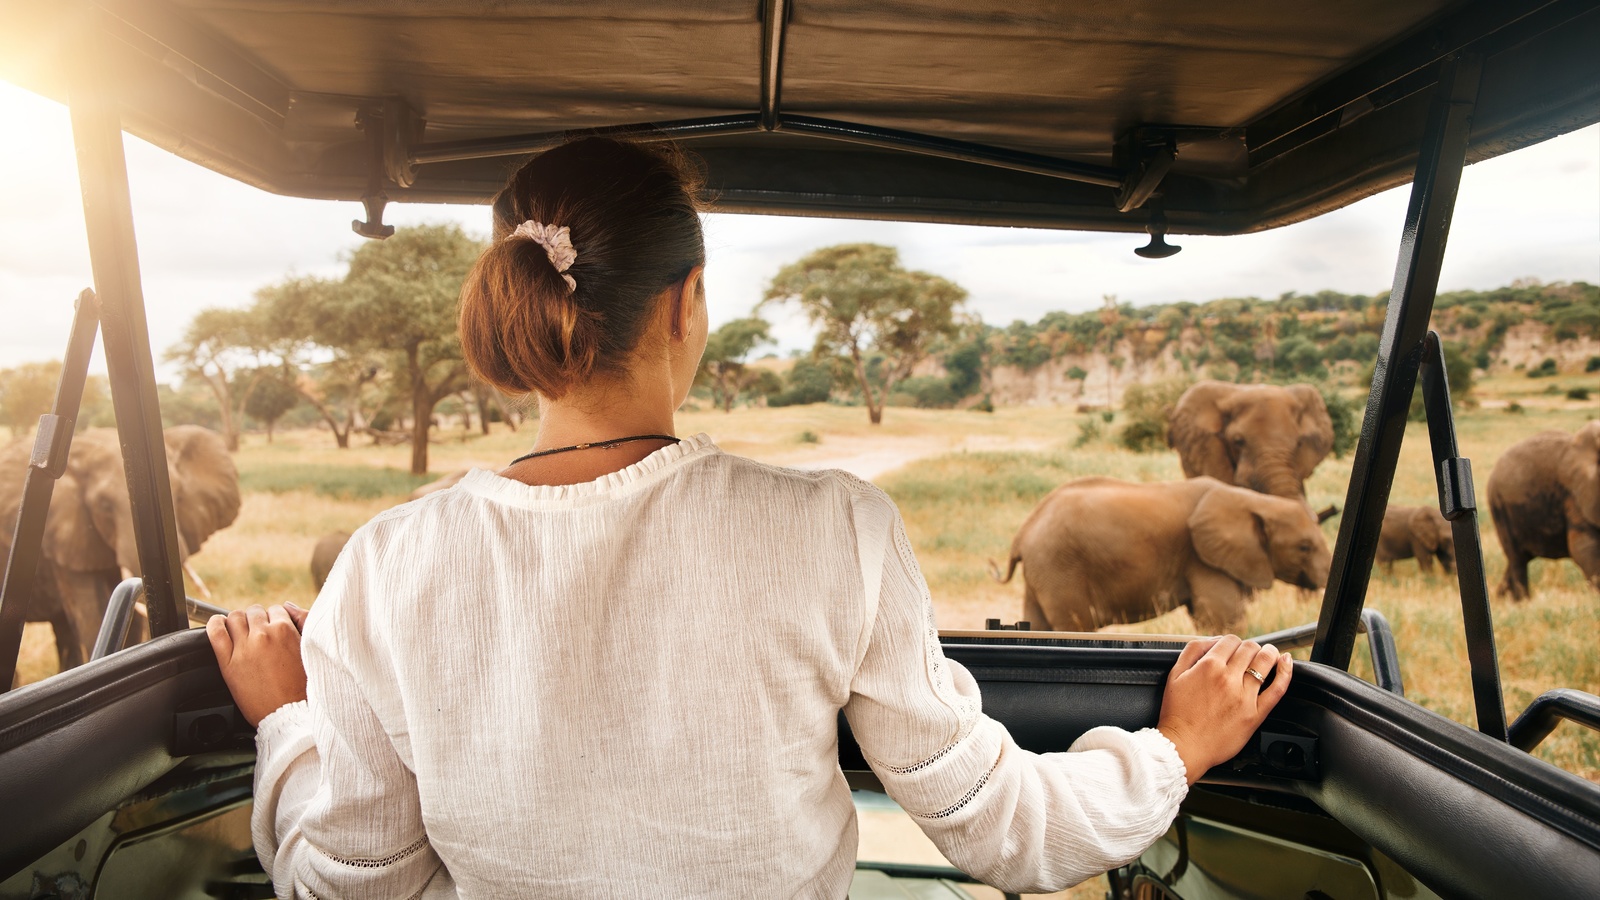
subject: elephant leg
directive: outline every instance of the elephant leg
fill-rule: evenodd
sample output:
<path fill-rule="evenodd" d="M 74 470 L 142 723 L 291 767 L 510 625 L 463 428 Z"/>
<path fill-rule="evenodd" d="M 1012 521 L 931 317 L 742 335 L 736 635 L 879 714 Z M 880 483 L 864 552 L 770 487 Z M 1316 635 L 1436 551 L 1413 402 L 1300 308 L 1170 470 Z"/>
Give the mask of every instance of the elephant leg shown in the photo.
<path fill-rule="evenodd" d="M 1424 547 L 1419 546 L 1415 548 L 1414 555 L 1417 561 L 1419 569 L 1423 574 L 1431 576 L 1433 573 L 1434 564 L 1433 563 L 1434 552 Z"/>
<path fill-rule="evenodd" d="M 1569 528 L 1568 537 L 1569 551 L 1573 560 L 1584 574 L 1591 587 L 1600 588 L 1600 530 L 1586 527 Z"/>
<path fill-rule="evenodd" d="M 1526 600 L 1529 595 L 1528 568 L 1531 557 L 1512 545 L 1505 548 L 1507 560 L 1507 568 L 1497 593 L 1503 596 L 1507 596 L 1516 601 Z"/>
<path fill-rule="evenodd" d="M 1029 622 L 1032 630 L 1053 630 L 1049 619 L 1044 612 L 1033 589 L 1029 586 L 1025 591 L 1023 615 L 1023 620 Z"/>
<path fill-rule="evenodd" d="M 80 639 L 71 618 L 59 607 L 52 611 L 49 620 L 52 627 L 58 660 L 58 671 L 64 671 L 82 664 L 87 661 L 83 653 Z"/>
<path fill-rule="evenodd" d="M 1241 633 L 1246 625 L 1246 602 L 1250 593 L 1229 575 L 1209 567 L 1198 567 L 1190 575 L 1191 598 L 1189 606 L 1196 627 L 1204 634 Z"/>

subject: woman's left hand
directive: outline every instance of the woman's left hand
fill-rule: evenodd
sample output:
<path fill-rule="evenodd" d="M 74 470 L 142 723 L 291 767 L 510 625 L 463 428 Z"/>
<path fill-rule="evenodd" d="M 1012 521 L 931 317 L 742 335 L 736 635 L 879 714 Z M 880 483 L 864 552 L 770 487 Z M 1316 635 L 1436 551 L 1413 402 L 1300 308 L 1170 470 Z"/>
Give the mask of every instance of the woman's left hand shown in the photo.
<path fill-rule="evenodd" d="M 300 653 L 300 632 L 308 613 L 291 603 L 267 608 L 257 605 L 225 615 L 214 615 L 207 623 L 206 629 L 225 682 L 246 720 L 253 726 L 284 705 L 306 699 L 306 676 Z"/>

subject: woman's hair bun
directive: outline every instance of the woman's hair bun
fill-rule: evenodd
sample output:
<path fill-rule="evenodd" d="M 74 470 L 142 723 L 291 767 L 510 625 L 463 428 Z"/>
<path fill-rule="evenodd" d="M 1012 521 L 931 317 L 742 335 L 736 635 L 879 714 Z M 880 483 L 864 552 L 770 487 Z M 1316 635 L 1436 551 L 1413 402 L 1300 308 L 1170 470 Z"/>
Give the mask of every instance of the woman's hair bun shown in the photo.
<path fill-rule="evenodd" d="M 602 138 L 586 138 L 551 149 L 522 165 L 494 200 L 494 238 L 465 280 L 461 295 L 460 330 L 466 362 L 478 377 L 505 392 L 559 398 L 577 385 L 622 371 L 639 343 L 661 293 L 705 262 L 697 199 L 699 181 L 684 155 L 669 144 L 637 144 Z M 572 250 L 571 264 L 560 271 L 563 254 L 526 235 L 538 230 L 545 234 L 564 227 Z"/>

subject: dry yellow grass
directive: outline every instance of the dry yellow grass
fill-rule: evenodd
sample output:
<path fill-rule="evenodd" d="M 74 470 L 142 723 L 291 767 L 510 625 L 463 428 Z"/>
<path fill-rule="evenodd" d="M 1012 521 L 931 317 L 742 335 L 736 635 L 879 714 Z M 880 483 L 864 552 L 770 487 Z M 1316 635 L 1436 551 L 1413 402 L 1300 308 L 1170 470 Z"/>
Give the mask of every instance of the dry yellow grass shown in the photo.
<path fill-rule="evenodd" d="M 1021 584 L 997 585 L 988 573 L 987 560 L 1004 558 L 1012 535 L 1041 493 L 1072 476 L 1100 474 L 1147 482 L 1182 477 L 1174 453 L 1132 454 L 1103 440 L 1071 448 L 1081 417 L 1059 408 L 1005 409 L 990 413 L 890 409 L 881 428 L 869 425 L 862 409 L 820 406 L 687 412 L 679 417 L 679 433 L 708 432 L 725 450 L 784 465 L 864 464 L 870 469 L 886 459 L 910 463 L 877 479 L 900 505 L 935 599 L 941 628 L 974 628 L 989 616 L 1013 620 L 1020 614 Z M 315 539 L 329 530 L 352 529 L 397 501 L 419 480 L 406 477 L 407 447 L 360 447 L 340 451 L 322 431 L 281 434 L 271 446 L 251 435 L 237 459 L 249 489 L 237 524 L 213 537 L 193 561 L 225 607 L 291 599 L 307 605 L 313 598 L 308 562 Z M 1600 666 L 1591 642 L 1600 629 L 1600 604 L 1570 561 L 1539 561 L 1533 567 L 1534 600 L 1519 604 L 1495 600 L 1494 611 L 1508 711 L 1513 716 L 1540 692 L 1559 686 L 1600 692 Z M 1402 561 L 1391 576 L 1375 574 L 1368 599 L 1394 626 L 1409 698 L 1469 725 L 1474 719 L 1455 581 L 1419 575 L 1414 562 Z M 1480 493 L 1495 460 L 1514 442 L 1543 428 L 1575 429 L 1595 414 L 1596 404 L 1569 401 L 1545 391 L 1551 381 L 1516 376 L 1486 386 L 1493 400 L 1462 415 L 1462 452 L 1473 459 Z M 438 475 L 472 465 L 497 467 L 528 448 L 533 432 L 511 433 L 498 426 L 490 437 L 445 432 L 431 450 L 431 469 Z M 1252 634 L 1315 620 L 1319 599 L 1281 585 L 1254 600 L 1248 621 Z M 1391 497 L 1394 504 L 1435 502 L 1425 429 L 1411 426 Z M 1589 778 L 1600 778 L 1600 742 L 1593 733 L 1564 725 L 1539 750 L 1540 757 Z M 1351 459 L 1327 459 L 1307 486 L 1312 505 L 1343 504 Z M 24 639 L 23 679 L 42 678 L 56 669 L 47 626 L 33 625 Z M 1193 632 L 1186 613 L 1179 611 L 1131 628 L 1141 631 Z M 1505 565 L 1486 515 L 1483 541 L 1491 586 Z M 1557 378 L 1563 389 L 1582 384 L 1600 392 L 1600 377 Z M 1063 897 L 1097 896 L 1105 890 L 1098 879 Z M 1514 398 L 1527 410 L 1520 415 L 1503 412 L 1504 398 Z M 283 484 L 300 472 L 316 483 L 299 488 Z M 1354 671 L 1369 676 L 1364 647 L 1359 649 Z M 1331 544 L 1337 532 L 1337 518 L 1325 526 Z"/>

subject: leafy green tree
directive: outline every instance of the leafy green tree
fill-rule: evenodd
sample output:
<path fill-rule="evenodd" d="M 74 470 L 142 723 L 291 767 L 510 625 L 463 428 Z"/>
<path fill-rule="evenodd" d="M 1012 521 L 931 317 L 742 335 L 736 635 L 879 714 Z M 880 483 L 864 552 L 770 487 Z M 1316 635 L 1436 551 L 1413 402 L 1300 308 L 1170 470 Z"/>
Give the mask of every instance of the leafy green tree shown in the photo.
<path fill-rule="evenodd" d="M 798 359 L 786 376 L 781 390 L 768 395 L 767 402 L 770 407 L 802 405 L 827 401 L 831 395 L 835 378 L 831 368 L 826 362 L 808 358 Z"/>
<path fill-rule="evenodd" d="M 958 313 L 968 294 L 957 284 L 934 274 L 903 269 L 896 248 L 873 244 L 844 244 L 820 249 L 779 270 L 764 295 L 763 303 L 796 301 L 819 332 L 816 353 L 848 358 L 873 424 L 881 424 L 884 404 L 897 382 L 907 378 L 939 337 L 953 337 L 959 329 Z M 878 379 L 870 378 L 867 362 L 871 354 L 883 357 Z"/>
<path fill-rule="evenodd" d="M 208 308 L 200 311 L 189 324 L 182 339 L 166 351 L 166 360 L 182 365 L 185 375 L 202 381 L 213 394 L 217 405 L 220 427 L 228 449 L 237 452 L 245 405 L 268 372 L 274 357 L 271 336 L 256 309 Z"/>
<path fill-rule="evenodd" d="M 710 387 L 715 404 L 729 413 L 740 394 L 755 386 L 762 370 L 751 370 L 747 363 L 747 356 L 758 346 L 770 342 L 770 324 L 762 319 L 754 316 L 728 322 L 709 335 L 699 371 L 700 378 Z"/>
<path fill-rule="evenodd" d="M 262 423 L 265 427 L 268 444 L 272 442 L 274 428 L 278 420 L 299 404 L 302 398 L 292 382 L 291 376 L 281 368 L 265 373 L 250 395 L 244 406 L 244 411 L 249 417 Z"/>
<path fill-rule="evenodd" d="M 292 277 L 256 290 L 254 307 L 292 379 L 291 385 L 329 427 L 339 448 L 348 449 L 351 431 L 365 423 L 370 391 L 382 372 L 383 353 L 370 349 L 357 321 L 347 312 L 342 281 L 310 277 Z"/>
<path fill-rule="evenodd" d="M 59 361 L 26 363 L 0 371 L 0 422 L 7 426 L 13 438 L 35 429 L 40 416 L 49 412 L 52 406 L 62 367 Z"/>
<path fill-rule="evenodd" d="M 348 273 L 333 298 L 337 307 L 324 332 L 346 350 L 382 353 L 391 357 L 397 388 L 408 397 L 411 422 L 411 473 L 421 475 L 427 473 L 429 433 L 435 405 L 468 385 L 457 326 L 458 300 L 462 282 L 484 246 L 454 224 L 402 227 L 389 239 L 365 243 L 350 255 Z"/>

